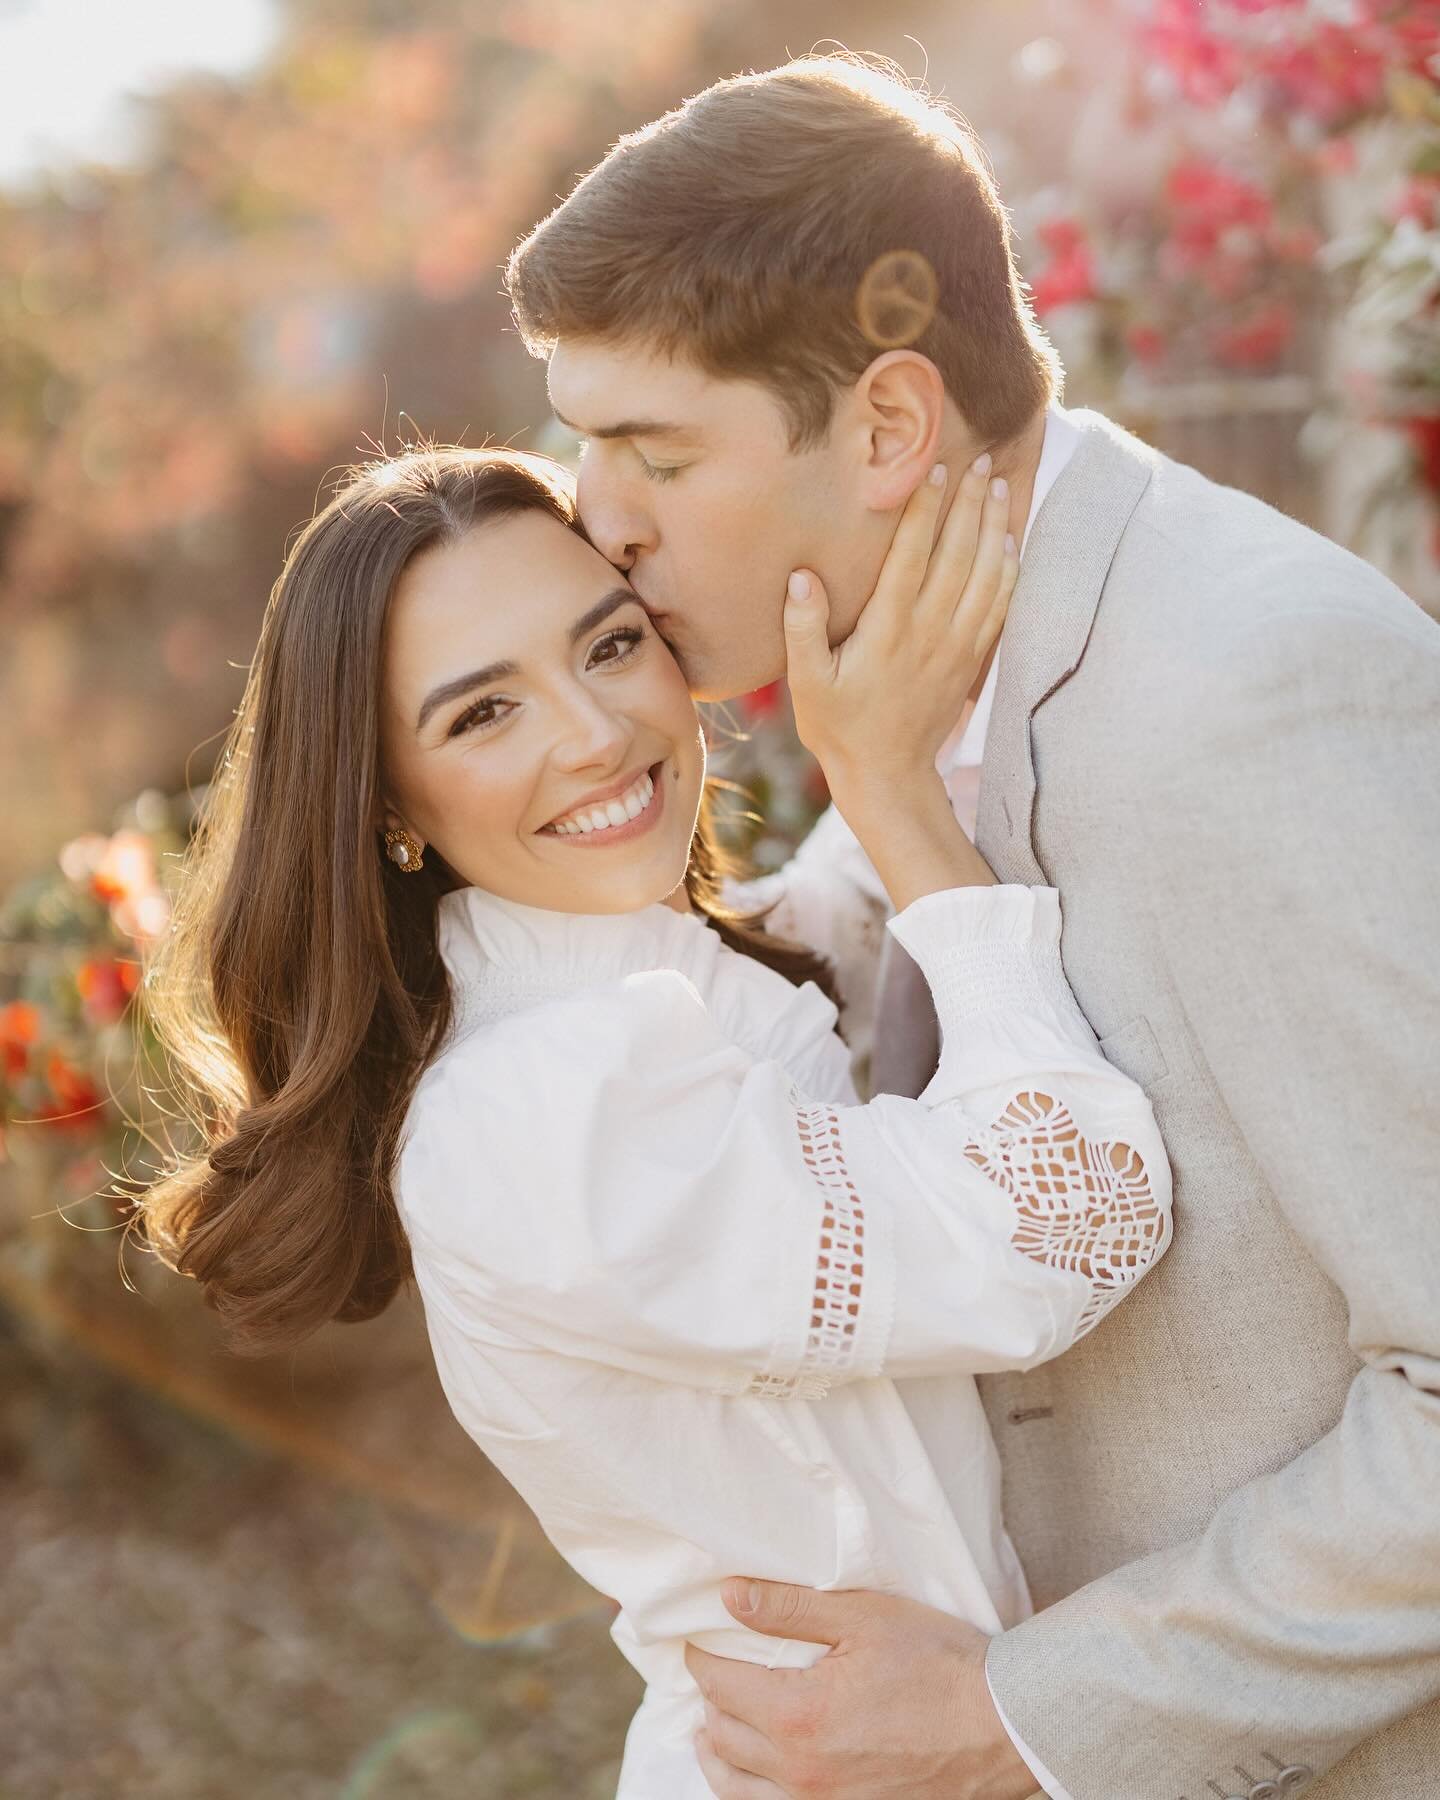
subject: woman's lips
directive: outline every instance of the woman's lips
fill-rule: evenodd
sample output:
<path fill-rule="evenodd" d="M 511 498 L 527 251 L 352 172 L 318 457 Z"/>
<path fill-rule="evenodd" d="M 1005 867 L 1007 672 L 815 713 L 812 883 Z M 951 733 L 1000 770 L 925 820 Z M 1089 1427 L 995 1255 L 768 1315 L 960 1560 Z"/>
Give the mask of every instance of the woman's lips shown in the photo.
<path fill-rule="evenodd" d="M 545 827 L 539 833 L 566 847 L 588 847 L 597 848 L 629 842 L 653 829 L 657 825 L 664 810 L 665 792 L 663 778 L 663 763 L 656 763 L 646 772 L 653 788 L 649 801 L 639 813 L 622 824 L 608 824 L 605 828 L 567 833 L 558 831 L 553 824 Z"/>

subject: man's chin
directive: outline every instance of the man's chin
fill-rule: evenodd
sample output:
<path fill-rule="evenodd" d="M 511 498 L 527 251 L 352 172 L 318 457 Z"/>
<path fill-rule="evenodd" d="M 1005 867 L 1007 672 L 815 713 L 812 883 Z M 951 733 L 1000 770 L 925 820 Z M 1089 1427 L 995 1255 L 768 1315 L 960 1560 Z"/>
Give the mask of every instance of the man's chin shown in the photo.
<path fill-rule="evenodd" d="M 722 704 L 736 701 L 770 683 L 745 677 L 726 679 L 715 671 L 700 669 L 693 672 L 682 659 L 681 665 L 692 699 L 698 703 L 709 704 Z"/>

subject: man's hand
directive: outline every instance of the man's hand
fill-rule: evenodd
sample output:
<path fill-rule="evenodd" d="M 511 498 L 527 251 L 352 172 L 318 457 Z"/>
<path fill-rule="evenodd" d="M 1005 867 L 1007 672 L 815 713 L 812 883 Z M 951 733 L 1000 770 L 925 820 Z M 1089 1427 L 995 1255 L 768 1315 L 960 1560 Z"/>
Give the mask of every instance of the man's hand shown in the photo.
<path fill-rule="evenodd" d="M 706 1727 L 696 1738 L 705 1777 L 718 1800 L 989 1800 L 1027 1800 L 1037 1789 L 994 1711 L 983 1670 L 988 1638 L 958 1619 L 910 1600 L 861 1591 L 823 1591 L 758 1581 L 732 1580 L 725 1585 L 725 1605 L 739 1622 L 760 1633 L 832 1646 L 809 1670 L 772 1670 L 687 1647 L 686 1660 L 706 1702 Z"/>

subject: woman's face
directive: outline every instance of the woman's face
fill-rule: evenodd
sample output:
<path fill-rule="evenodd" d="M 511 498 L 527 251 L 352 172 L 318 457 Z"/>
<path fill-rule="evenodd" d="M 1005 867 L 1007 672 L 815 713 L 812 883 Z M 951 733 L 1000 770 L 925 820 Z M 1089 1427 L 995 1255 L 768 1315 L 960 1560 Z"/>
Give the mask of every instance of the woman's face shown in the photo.
<path fill-rule="evenodd" d="M 662 900 L 683 881 L 703 787 L 705 755 L 698 719 L 683 676 L 623 578 L 581 537 L 541 511 L 530 511 L 477 526 L 459 542 L 426 550 L 410 562 L 391 600 L 384 658 L 381 746 L 389 826 L 401 826 L 437 849 L 462 880 L 505 898 L 552 910 L 580 913 L 622 913 Z"/>

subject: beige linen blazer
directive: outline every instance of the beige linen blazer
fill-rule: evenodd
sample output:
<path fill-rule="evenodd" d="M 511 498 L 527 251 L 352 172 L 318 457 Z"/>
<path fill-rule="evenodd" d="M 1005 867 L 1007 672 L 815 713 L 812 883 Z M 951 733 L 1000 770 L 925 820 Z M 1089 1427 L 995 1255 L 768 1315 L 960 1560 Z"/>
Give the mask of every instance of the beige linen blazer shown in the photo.
<path fill-rule="evenodd" d="M 1174 1166 L 1176 1239 L 1166 1259 L 1122 1306 L 1057 1363 L 981 1383 L 1002 1459 L 1007 1520 L 1042 1613 L 993 1642 L 988 1673 L 1009 1720 L 1077 1800 L 1189 1800 L 1302 1792 L 1311 1800 L 1434 1800 L 1440 1793 L 1440 628 L 1372 567 L 1263 504 L 1154 452 L 1095 412 L 1077 411 L 1084 440 L 1037 515 L 1008 620 L 983 773 L 977 841 L 1002 880 L 1059 887 L 1065 970 L 1110 1059 L 1147 1088 Z"/>

